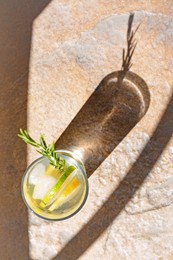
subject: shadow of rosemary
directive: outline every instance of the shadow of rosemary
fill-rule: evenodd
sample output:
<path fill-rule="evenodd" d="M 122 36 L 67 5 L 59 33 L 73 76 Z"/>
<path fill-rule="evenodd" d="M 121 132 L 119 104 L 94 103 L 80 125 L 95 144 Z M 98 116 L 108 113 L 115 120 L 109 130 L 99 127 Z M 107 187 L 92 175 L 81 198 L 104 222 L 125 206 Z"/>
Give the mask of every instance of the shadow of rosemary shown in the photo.
<path fill-rule="evenodd" d="M 87 174 L 89 176 L 94 172 L 105 159 L 114 149 L 136 124 L 143 116 L 146 112 L 148 108 L 150 100 L 150 95 L 146 83 L 137 75 L 129 71 L 132 65 L 132 57 L 136 47 L 137 43 L 135 35 L 140 25 L 140 23 L 135 30 L 132 30 L 133 21 L 134 17 L 134 13 L 130 13 L 128 21 L 127 34 L 127 50 L 123 49 L 122 62 L 121 71 L 113 72 L 105 77 L 68 127 L 56 143 L 57 149 L 66 149 L 78 153 L 85 165 Z"/>

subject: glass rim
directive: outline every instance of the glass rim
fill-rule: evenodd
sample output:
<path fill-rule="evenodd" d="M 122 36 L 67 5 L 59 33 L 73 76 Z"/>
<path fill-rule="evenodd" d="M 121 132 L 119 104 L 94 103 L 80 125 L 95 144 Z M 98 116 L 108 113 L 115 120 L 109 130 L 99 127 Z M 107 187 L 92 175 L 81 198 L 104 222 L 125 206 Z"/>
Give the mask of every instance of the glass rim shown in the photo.
<path fill-rule="evenodd" d="M 49 218 L 42 216 L 37 213 L 31 208 L 29 204 L 26 200 L 25 198 L 23 186 L 24 186 L 24 181 L 27 174 L 30 169 L 33 165 L 37 164 L 37 162 L 45 158 L 48 160 L 45 156 L 41 156 L 35 160 L 30 164 L 29 165 L 24 172 L 23 177 L 22 175 L 21 186 L 21 192 L 22 198 L 24 202 L 28 209 L 32 211 L 35 215 L 47 221 L 60 221 L 65 220 L 72 217 L 73 216 L 79 212 L 84 205 L 87 199 L 89 191 L 89 187 L 87 175 L 85 169 L 85 167 L 83 163 L 80 159 L 77 159 L 72 157 L 72 159 L 77 160 L 81 163 L 84 169 L 83 170 L 80 164 L 79 165 L 79 166 L 84 177 L 86 185 L 86 189 L 85 193 L 84 198 L 80 206 L 71 214 L 65 217 L 57 219 L 55 218 Z M 69 150 L 63 149 L 58 150 L 58 149 L 54 151 L 57 152 L 61 154 L 63 154 L 63 152 L 67 154 L 67 156 L 69 156 L 68 154 L 72 155 L 74 153 Z"/>

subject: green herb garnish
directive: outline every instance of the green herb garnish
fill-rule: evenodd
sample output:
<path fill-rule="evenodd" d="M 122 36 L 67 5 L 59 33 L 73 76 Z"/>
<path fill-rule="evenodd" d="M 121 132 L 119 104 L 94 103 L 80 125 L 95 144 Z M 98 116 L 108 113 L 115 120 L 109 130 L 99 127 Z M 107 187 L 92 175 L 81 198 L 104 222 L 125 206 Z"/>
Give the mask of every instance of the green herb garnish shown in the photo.
<path fill-rule="evenodd" d="M 62 172 L 64 171 L 65 167 L 65 160 L 59 156 L 58 155 L 55 150 L 55 145 L 53 141 L 52 145 L 47 145 L 43 136 L 42 134 L 40 137 L 40 141 L 39 143 L 34 140 L 28 133 L 27 131 L 20 128 L 20 134 L 18 134 L 18 138 L 19 136 L 24 142 L 33 146 L 37 148 L 36 151 L 42 155 L 48 158 L 49 159 L 49 163 L 54 166 L 54 167 Z"/>

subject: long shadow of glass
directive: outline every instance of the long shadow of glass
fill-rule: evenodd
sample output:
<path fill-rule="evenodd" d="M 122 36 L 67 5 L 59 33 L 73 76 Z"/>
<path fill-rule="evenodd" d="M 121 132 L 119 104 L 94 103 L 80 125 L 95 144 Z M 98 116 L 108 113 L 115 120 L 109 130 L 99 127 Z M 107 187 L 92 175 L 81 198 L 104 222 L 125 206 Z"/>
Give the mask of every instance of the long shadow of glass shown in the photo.
<path fill-rule="evenodd" d="M 120 86 L 118 83 L 118 79 L 122 72 L 114 72 L 105 77 L 73 120 L 57 141 L 55 146 L 59 149 L 66 149 L 71 150 L 79 155 L 85 164 L 87 175 L 90 176 L 105 159 L 114 149 L 144 115 L 149 107 L 150 95 L 146 83 L 137 75 L 131 72 L 126 73 L 126 75 Z"/>
<path fill-rule="evenodd" d="M 108 227 L 124 208 L 134 194 L 143 183 L 153 167 L 157 161 L 162 152 L 168 143 L 172 135 L 173 131 L 173 95 L 170 101 L 165 112 L 156 128 L 156 129 L 149 141 L 138 158 L 129 171 L 126 176 L 121 182 L 117 188 L 110 196 L 104 204 L 78 234 L 64 247 L 55 259 L 59 260 L 67 259 L 74 260 L 81 256 L 98 238 Z"/>
<path fill-rule="evenodd" d="M 0 49 L 1 53 L 0 58 L 0 85 L 1 89 L 0 114 L 1 121 L 0 128 L 1 135 L 0 136 L 1 150 L 0 165 L 1 169 L 0 178 L 0 203 L 1 207 L 0 216 L 0 259 L 29 259 L 28 222 L 28 217 L 27 210 L 21 198 L 20 189 L 21 177 L 26 167 L 26 146 L 21 142 L 17 136 L 20 127 L 26 129 L 27 125 L 27 96 L 28 74 L 32 29 L 33 21 L 40 13 L 50 1 L 48 0 L 12 0 L 1 1 L 0 16 Z"/>

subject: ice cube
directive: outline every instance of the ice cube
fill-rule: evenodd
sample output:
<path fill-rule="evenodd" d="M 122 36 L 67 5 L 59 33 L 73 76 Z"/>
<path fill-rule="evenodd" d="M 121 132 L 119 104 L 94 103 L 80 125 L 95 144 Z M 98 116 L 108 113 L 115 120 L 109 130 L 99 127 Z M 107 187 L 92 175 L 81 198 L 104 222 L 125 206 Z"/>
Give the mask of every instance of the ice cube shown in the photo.
<path fill-rule="evenodd" d="M 29 177 L 29 184 L 36 185 L 40 177 L 42 177 L 44 174 L 46 166 L 44 164 L 40 163 L 36 165 L 32 170 Z"/>
<path fill-rule="evenodd" d="M 39 199 L 42 200 L 51 188 L 55 185 L 57 181 L 54 177 L 50 176 L 42 176 L 38 181 L 36 185 L 35 186 L 33 194 L 33 198 L 35 199 Z"/>

